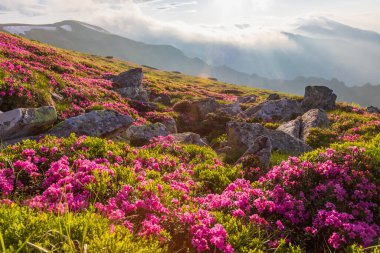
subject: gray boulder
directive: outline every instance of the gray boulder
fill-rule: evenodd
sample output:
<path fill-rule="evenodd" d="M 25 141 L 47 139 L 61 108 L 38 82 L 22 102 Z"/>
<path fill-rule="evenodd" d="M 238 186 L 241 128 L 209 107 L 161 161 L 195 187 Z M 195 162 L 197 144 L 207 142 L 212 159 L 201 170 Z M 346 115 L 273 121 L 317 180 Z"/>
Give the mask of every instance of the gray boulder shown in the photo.
<path fill-rule="evenodd" d="M 170 135 L 175 139 L 176 142 L 186 144 L 191 144 L 201 146 L 207 146 L 207 143 L 202 140 L 199 134 L 194 133 L 190 132 L 187 132 L 183 133 L 174 134 Z"/>
<path fill-rule="evenodd" d="M 270 94 L 267 99 L 268 100 L 280 100 L 280 96 L 278 94 L 274 93 L 272 94 Z"/>
<path fill-rule="evenodd" d="M 60 94 L 53 92 L 51 92 L 51 96 L 54 101 L 62 101 L 64 99 L 63 96 L 60 95 Z"/>
<path fill-rule="evenodd" d="M 77 135 L 84 135 L 98 137 L 108 137 L 113 136 L 116 132 L 127 129 L 134 121 L 130 116 L 121 114 L 115 111 L 109 110 L 98 110 L 96 111 L 92 111 L 83 115 L 78 116 L 67 119 L 56 126 L 48 132 L 48 134 L 60 137 L 66 137 L 73 133 Z"/>
<path fill-rule="evenodd" d="M 7 140 L 14 139 L 31 135 L 37 135 L 44 132 L 51 127 L 57 118 L 57 114 L 55 108 L 51 106 L 44 106 L 46 107 L 34 108 L 20 108 L 5 112 L 0 114 L 0 139 Z"/>
<path fill-rule="evenodd" d="M 137 146 L 141 146 L 147 144 L 151 140 L 156 137 L 169 135 L 170 133 L 165 125 L 161 123 L 157 123 L 153 124 L 143 125 L 141 126 L 133 125 L 127 129 L 123 135 L 121 137 L 131 144 L 132 145 Z"/>
<path fill-rule="evenodd" d="M 162 93 L 160 94 L 158 94 L 153 100 L 153 102 L 158 102 L 164 105 L 169 106 L 171 105 L 171 98 L 168 94 Z"/>
<path fill-rule="evenodd" d="M 242 110 L 239 102 L 235 102 L 235 103 L 223 105 L 220 106 L 220 110 L 219 108 L 217 111 L 226 113 L 226 114 L 231 116 L 235 116 L 243 112 Z"/>
<path fill-rule="evenodd" d="M 116 76 L 111 79 L 112 83 L 113 81 L 114 88 L 133 87 L 139 88 L 142 84 L 143 77 L 143 73 L 142 68 L 134 68 L 136 69 L 131 69 L 127 71 L 123 72 Z"/>
<path fill-rule="evenodd" d="M 267 136 L 259 136 L 253 143 L 252 145 L 244 154 L 238 161 L 239 163 L 244 157 L 249 156 L 254 156 L 258 160 L 260 164 L 263 168 L 267 168 L 269 167 L 272 149 L 272 144 L 270 138 Z"/>
<path fill-rule="evenodd" d="M 174 118 L 171 117 L 167 119 L 161 124 L 164 124 L 166 128 L 169 133 L 173 133 L 173 134 L 177 133 L 177 129 L 176 122 Z"/>
<path fill-rule="evenodd" d="M 240 103 L 252 103 L 256 102 L 257 98 L 257 96 L 255 95 L 248 95 L 246 96 L 238 97 L 237 101 Z"/>
<path fill-rule="evenodd" d="M 336 106 L 336 102 L 337 96 L 332 92 L 334 91 L 328 88 L 329 87 L 321 86 L 307 86 L 305 89 L 305 93 L 304 98 L 302 102 L 302 108 L 306 111 L 310 110 L 311 109 L 318 109 L 331 110 L 335 108 Z"/>
<path fill-rule="evenodd" d="M 245 116 L 251 118 L 253 117 L 260 120 L 269 121 L 285 121 L 290 120 L 302 114 L 302 109 L 299 102 L 295 100 L 285 99 L 279 100 L 272 100 L 266 101 L 256 106 L 250 107 L 244 111 Z"/>
<path fill-rule="evenodd" d="M 306 141 L 306 140 L 310 134 L 312 128 L 321 127 L 325 127 L 329 126 L 330 122 L 327 114 L 324 110 L 316 109 L 312 109 L 307 112 L 301 117 L 283 124 L 276 129 L 280 131 L 284 132 L 296 138 L 302 139 L 302 140 Z"/>
<path fill-rule="evenodd" d="M 129 87 L 123 87 L 125 88 L 116 89 L 115 91 L 121 95 L 122 97 L 140 101 L 144 102 L 148 102 L 149 100 L 149 96 L 147 92 L 144 88 L 140 87 L 141 88 Z"/>
<path fill-rule="evenodd" d="M 367 107 L 367 111 L 370 113 L 376 114 L 380 114 L 380 109 L 376 107 L 372 106 L 368 106 L 370 107 Z"/>
<path fill-rule="evenodd" d="M 221 105 L 213 98 L 207 98 L 209 99 L 205 99 L 194 102 L 194 106 L 198 112 L 201 119 L 204 119 L 207 115 L 208 114 L 214 112 L 220 108 L 221 108 Z"/>
<path fill-rule="evenodd" d="M 143 87 L 142 83 L 143 77 L 143 73 L 141 68 L 135 68 L 122 73 L 114 77 L 110 80 L 113 82 L 113 86 L 116 92 L 117 92 L 123 97 L 145 102 L 149 101 L 149 96 L 147 90 Z"/>
<path fill-rule="evenodd" d="M 298 155 L 307 151 L 311 151 L 311 148 L 301 140 L 281 131 L 268 129 L 257 123 L 233 122 L 229 122 L 227 125 L 227 145 L 238 151 L 242 153 L 246 152 L 254 143 L 257 138 L 261 136 L 266 136 L 270 139 L 272 146 L 273 150 L 277 150 L 283 152 L 293 155 Z"/>
<path fill-rule="evenodd" d="M 186 121 L 192 122 L 196 121 L 197 122 L 204 120 L 206 118 L 207 114 L 214 112 L 221 108 L 221 105 L 213 98 L 205 98 L 207 99 L 202 99 L 195 101 L 189 101 L 187 100 L 176 103 L 173 107 L 173 111 L 179 112 Z"/>

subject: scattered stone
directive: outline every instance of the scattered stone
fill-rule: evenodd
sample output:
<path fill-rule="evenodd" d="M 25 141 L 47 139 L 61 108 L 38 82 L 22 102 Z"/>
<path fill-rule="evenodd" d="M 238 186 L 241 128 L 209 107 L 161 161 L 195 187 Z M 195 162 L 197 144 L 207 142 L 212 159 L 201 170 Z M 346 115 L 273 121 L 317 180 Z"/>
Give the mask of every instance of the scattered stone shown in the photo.
<path fill-rule="evenodd" d="M 227 154 L 232 152 L 234 150 L 229 146 L 224 146 L 222 147 L 218 148 L 214 151 L 218 154 Z"/>
<path fill-rule="evenodd" d="M 299 117 L 294 120 L 287 122 L 281 125 L 276 129 L 279 131 L 281 131 L 289 135 L 299 139 L 304 139 L 302 138 L 303 134 L 303 126 L 302 117 Z"/>
<path fill-rule="evenodd" d="M 60 95 L 56 93 L 52 92 L 51 95 L 53 100 L 56 101 L 62 101 L 64 99 L 63 96 Z"/>
<path fill-rule="evenodd" d="M 169 106 L 171 105 L 171 98 L 168 94 L 162 93 L 160 94 L 158 94 L 156 98 L 154 98 L 153 102 L 158 102 L 164 105 Z"/>
<path fill-rule="evenodd" d="M 331 110 L 335 108 L 336 106 L 336 102 L 337 96 L 332 92 L 334 91 L 328 88 L 329 87 L 321 86 L 307 86 L 305 89 L 305 93 L 304 98 L 301 105 L 305 112 L 311 109 L 316 109 Z"/>
<path fill-rule="evenodd" d="M 117 92 L 123 97 L 145 102 L 149 101 L 149 96 L 147 90 L 143 87 L 142 83 L 143 77 L 143 73 L 141 68 L 135 68 L 122 73 L 117 76 L 112 78 L 113 86 L 116 92 Z"/>
<path fill-rule="evenodd" d="M 220 110 L 219 108 L 217 111 L 226 113 L 226 114 L 231 116 L 235 116 L 243 112 L 242 110 L 239 102 L 235 102 L 235 103 L 223 105 L 220 106 Z"/>
<path fill-rule="evenodd" d="M 238 100 L 239 103 L 252 103 L 256 102 L 257 98 L 257 96 L 255 95 L 246 95 L 248 96 L 239 97 Z"/>
<path fill-rule="evenodd" d="M 112 83 L 113 81 L 114 88 L 133 87 L 140 87 L 142 84 L 143 77 L 143 73 L 142 68 L 135 68 L 127 71 L 123 72 L 116 76 L 111 79 Z"/>
<path fill-rule="evenodd" d="M 287 98 L 279 100 L 272 100 L 266 101 L 256 106 L 249 107 L 248 109 L 244 111 L 245 116 L 251 118 L 253 117 L 260 120 L 267 121 L 285 121 L 290 120 L 302 114 L 302 110 L 298 101 L 294 100 L 286 99 Z"/>
<path fill-rule="evenodd" d="M 119 93 L 122 97 L 140 101 L 147 102 L 149 101 L 149 97 L 148 94 L 144 88 L 126 87 L 118 89 L 114 90 Z"/>
<path fill-rule="evenodd" d="M 261 167 L 263 168 L 267 168 L 269 167 L 272 149 L 272 144 L 270 138 L 266 136 L 259 136 L 253 143 L 253 144 L 244 154 L 238 161 L 239 163 L 244 157 L 251 156 L 252 156 L 256 158 L 259 162 Z"/>
<path fill-rule="evenodd" d="M 169 133 L 173 133 L 173 134 L 177 133 L 177 129 L 176 122 L 174 118 L 171 117 L 167 119 L 161 124 L 164 124 L 166 128 Z"/>
<path fill-rule="evenodd" d="M 9 140 L 27 136 L 32 135 L 37 135 L 44 132 L 51 127 L 57 118 L 57 114 L 55 108 L 51 106 L 46 106 L 38 108 L 20 108 L 5 112 L 0 114 L 0 139 L 5 140 Z"/>
<path fill-rule="evenodd" d="M 275 100 L 280 100 L 280 96 L 278 94 L 274 93 L 272 94 L 270 94 L 267 99 L 268 101 Z"/>
<path fill-rule="evenodd" d="M 207 114 L 214 112 L 220 108 L 221 108 L 221 105 L 213 98 L 208 98 L 192 102 L 187 100 L 176 103 L 173 107 L 173 110 L 180 113 L 183 117 L 185 119 L 190 122 L 198 122 L 203 120 L 206 118 Z"/>
<path fill-rule="evenodd" d="M 257 138 L 261 136 L 268 136 L 271 142 L 273 150 L 277 150 L 293 155 L 299 155 L 304 152 L 312 150 L 310 147 L 301 140 L 292 136 L 281 131 L 268 129 L 257 123 L 233 122 L 229 122 L 227 125 L 227 142 L 229 146 L 238 151 L 242 153 L 246 152 L 254 143 Z"/>
<path fill-rule="evenodd" d="M 368 106 L 370 107 L 367 107 L 367 111 L 370 113 L 376 114 L 380 114 L 380 109 L 376 107 L 372 106 Z"/>
<path fill-rule="evenodd" d="M 128 141 L 131 145 L 137 146 L 141 146 L 149 143 L 149 141 L 156 137 L 162 136 L 166 136 L 170 134 L 165 125 L 161 123 L 154 123 L 156 124 L 143 125 L 141 126 L 133 125 L 128 128 L 125 133 L 122 137 L 123 138 Z"/>
<path fill-rule="evenodd" d="M 207 146 L 207 143 L 202 139 L 201 138 L 199 134 L 194 133 L 190 132 L 188 132 L 184 133 L 172 134 L 172 135 L 176 142 L 186 144 L 192 144 L 200 146 Z"/>
<path fill-rule="evenodd" d="M 222 91 L 223 93 L 227 94 L 238 95 L 236 96 L 243 94 L 243 92 L 239 90 L 233 89 L 226 89 Z"/>
<path fill-rule="evenodd" d="M 312 109 L 307 112 L 303 115 L 294 120 L 288 122 L 284 124 L 277 128 L 277 130 L 282 131 L 296 138 L 302 139 L 302 140 L 306 141 L 306 140 L 310 134 L 312 128 L 321 127 L 325 127 L 329 126 L 330 122 L 327 114 L 324 110 L 316 109 Z"/>
<path fill-rule="evenodd" d="M 115 111 L 109 110 L 96 110 L 85 114 L 67 119 L 56 126 L 52 130 L 48 132 L 48 134 L 60 137 L 68 137 L 72 132 L 79 136 L 84 135 L 96 137 L 108 137 L 113 136 L 116 132 L 124 130 L 128 128 L 134 121 L 130 116 L 121 114 Z"/>

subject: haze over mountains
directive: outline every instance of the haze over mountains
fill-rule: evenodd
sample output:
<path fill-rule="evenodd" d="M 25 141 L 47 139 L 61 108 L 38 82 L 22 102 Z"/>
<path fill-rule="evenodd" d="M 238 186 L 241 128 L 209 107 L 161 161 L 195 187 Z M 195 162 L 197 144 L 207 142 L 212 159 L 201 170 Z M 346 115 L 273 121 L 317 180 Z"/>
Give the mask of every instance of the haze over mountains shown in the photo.
<path fill-rule="evenodd" d="M 293 31 L 280 33 L 282 43 L 267 47 L 247 48 L 221 44 L 185 42 L 178 46 L 181 50 L 169 45 L 152 45 L 128 39 L 111 33 L 99 27 L 76 21 L 65 21 L 47 25 L 9 24 L 0 25 L 0 30 L 8 32 L 50 44 L 58 47 L 106 56 L 113 56 L 130 61 L 169 71 L 179 71 L 190 75 L 215 77 L 222 81 L 294 93 L 302 95 L 305 85 L 326 85 L 333 89 L 342 100 L 367 105 L 380 106 L 380 86 L 375 86 L 368 84 L 362 87 L 350 86 L 355 85 L 359 86 L 369 82 L 376 84 L 380 83 L 380 71 L 377 70 L 380 65 L 380 35 L 376 33 L 353 28 L 324 18 L 303 21 L 298 28 Z"/>

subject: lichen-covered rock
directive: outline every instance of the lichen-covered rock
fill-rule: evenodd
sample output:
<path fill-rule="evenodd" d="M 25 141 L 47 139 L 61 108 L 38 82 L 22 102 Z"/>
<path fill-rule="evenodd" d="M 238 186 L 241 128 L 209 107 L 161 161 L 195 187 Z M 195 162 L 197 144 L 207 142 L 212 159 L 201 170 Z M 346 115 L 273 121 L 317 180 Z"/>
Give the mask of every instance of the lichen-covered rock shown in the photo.
<path fill-rule="evenodd" d="M 142 83 L 143 77 L 143 73 L 141 68 L 136 68 L 122 73 L 117 76 L 112 78 L 113 86 L 116 92 L 118 92 L 122 97 L 129 98 L 133 100 L 143 101 L 145 102 L 149 101 L 149 96 L 147 90 L 143 87 Z"/>
<path fill-rule="evenodd" d="M 295 100 L 285 99 L 275 100 L 266 101 L 256 106 L 249 107 L 248 109 L 244 111 L 244 115 L 250 118 L 254 117 L 254 118 L 265 121 L 285 121 L 290 120 L 302 114 L 302 109 L 299 102 Z"/>
<path fill-rule="evenodd" d="M 142 84 L 143 77 L 143 73 L 142 68 L 134 68 L 119 74 L 111 79 L 113 83 L 114 88 L 133 87 L 139 88 Z"/>
<path fill-rule="evenodd" d="M 64 99 L 62 95 L 61 97 L 61 95 L 54 92 L 53 93 L 52 91 L 51 96 L 54 101 L 62 101 Z"/>
<path fill-rule="evenodd" d="M 334 91 L 328 88 L 329 87 L 321 86 L 307 86 L 305 89 L 305 93 L 304 98 L 302 102 L 302 108 L 306 111 L 310 110 L 311 109 L 318 109 L 331 110 L 335 108 L 336 106 L 336 102 L 337 96 L 332 92 Z"/>
<path fill-rule="evenodd" d="M 147 92 L 144 88 L 126 87 L 118 89 L 114 90 L 119 93 L 122 97 L 140 101 L 147 102 L 149 101 L 149 96 Z"/>
<path fill-rule="evenodd" d="M 261 136 L 268 136 L 271 142 L 273 150 L 277 150 L 293 155 L 298 155 L 307 151 L 311 151 L 311 148 L 301 140 L 292 136 L 281 131 L 268 129 L 257 123 L 233 122 L 229 122 L 227 125 L 227 145 L 238 151 L 242 153 L 246 152 L 254 143 L 257 138 Z"/>
<path fill-rule="evenodd" d="M 190 132 L 185 132 L 187 133 L 182 133 L 174 134 L 170 135 L 175 139 L 176 142 L 186 144 L 192 144 L 200 146 L 207 146 L 207 143 L 202 140 L 199 134 L 194 133 Z"/>
<path fill-rule="evenodd" d="M 176 122 L 174 118 L 170 117 L 166 119 L 162 122 L 161 123 L 165 125 L 166 128 L 169 133 L 173 133 L 174 134 L 178 132 L 177 129 Z"/>
<path fill-rule="evenodd" d="M 46 107 L 34 108 L 20 108 L 5 112 L 0 114 L 0 139 L 7 140 L 14 139 L 31 135 L 36 135 L 44 132 L 53 125 L 57 118 L 57 114 L 55 108 L 51 106 L 44 106 Z"/>
<path fill-rule="evenodd" d="M 98 110 L 96 111 L 92 111 L 83 115 L 67 119 L 56 126 L 52 130 L 48 132 L 48 134 L 61 137 L 66 137 L 73 133 L 77 135 L 85 135 L 97 137 L 109 137 L 118 131 L 124 130 L 128 128 L 134 121 L 130 116 L 121 114 L 115 111 L 109 110 Z"/>
<path fill-rule="evenodd" d="M 198 122 L 203 120 L 206 118 L 207 114 L 214 112 L 222 107 L 221 106 L 214 98 L 206 98 L 208 99 L 203 99 L 196 101 L 189 101 L 187 100 L 176 103 L 173 107 L 173 110 L 180 113 L 183 118 L 184 119 L 191 122 Z"/>
<path fill-rule="evenodd" d="M 236 102 L 231 104 L 221 105 L 221 106 L 217 111 L 226 113 L 227 115 L 234 116 L 238 115 L 243 112 L 242 110 L 239 102 Z"/>
<path fill-rule="evenodd" d="M 280 100 L 280 96 L 278 94 L 274 93 L 272 94 L 270 94 L 267 99 L 268 100 Z"/>
<path fill-rule="evenodd" d="M 290 135 L 296 138 L 301 139 L 302 139 L 303 126 L 302 119 L 303 118 L 299 117 L 294 120 L 287 122 L 281 125 L 276 129 L 279 131 L 281 131 Z"/>
<path fill-rule="evenodd" d="M 153 102 L 158 102 L 164 105 L 169 106 L 171 105 L 171 98 L 168 94 L 162 93 L 160 94 L 158 94 L 153 100 Z"/>
<path fill-rule="evenodd" d="M 257 96 L 255 95 L 248 95 L 246 96 L 238 97 L 237 101 L 240 103 L 252 103 L 256 102 L 257 98 Z"/>
<path fill-rule="evenodd" d="M 253 157 L 258 160 L 259 164 L 260 167 L 261 165 L 261 168 L 267 168 L 269 167 L 272 149 L 272 144 L 270 138 L 267 136 L 259 136 L 253 143 L 251 146 L 243 155 L 238 161 L 239 162 L 245 157 L 249 156 Z"/>
<path fill-rule="evenodd" d="M 131 144 L 132 145 L 137 146 L 141 146 L 147 144 L 151 140 L 156 137 L 169 135 L 170 133 L 165 125 L 161 123 L 157 123 L 153 124 L 149 124 L 140 126 L 134 125 L 128 128 L 125 132 L 121 137 Z"/>
<path fill-rule="evenodd" d="M 276 129 L 282 131 L 296 138 L 302 139 L 302 140 L 306 141 L 306 140 L 310 134 L 312 128 L 321 127 L 327 127 L 330 123 L 327 113 L 323 110 L 317 109 L 312 109 L 307 112 L 301 117 L 283 124 Z"/>
<path fill-rule="evenodd" d="M 368 106 L 370 107 L 367 107 L 367 111 L 370 113 L 376 114 L 380 114 L 380 109 L 376 107 L 372 106 Z"/>

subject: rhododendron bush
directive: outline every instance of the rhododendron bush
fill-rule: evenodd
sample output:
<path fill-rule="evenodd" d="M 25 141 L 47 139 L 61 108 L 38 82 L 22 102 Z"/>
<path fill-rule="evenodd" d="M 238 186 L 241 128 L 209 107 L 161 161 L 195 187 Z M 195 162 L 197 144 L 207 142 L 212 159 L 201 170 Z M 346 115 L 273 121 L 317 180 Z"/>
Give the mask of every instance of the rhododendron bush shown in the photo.
<path fill-rule="evenodd" d="M 137 149 L 124 144 L 91 137 L 72 137 L 65 139 L 47 137 L 37 142 L 31 140 L 1 150 L 0 167 L 0 191 L 3 205 L 17 205 L 26 206 L 36 211 L 51 212 L 59 216 L 69 213 L 85 213 L 91 210 L 109 220 L 109 231 L 114 231 L 116 227 L 124 227 L 128 232 L 143 240 L 155 240 L 172 251 L 189 248 L 199 252 L 211 251 L 232 252 L 242 251 L 248 242 L 231 239 L 240 233 L 233 230 L 238 226 L 256 235 L 249 239 L 260 238 L 266 242 L 256 247 L 267 250 L 291 243 L 310 250 L 329 246 L 333 249 L 341 249 L 356 243 L 365 247 L 375 244 L 380 232 L 378 212 L 378 190 L 374 180 L 379 171 L 374 160 L 365 154 L 363 149 L 352 147 L 343 152 L 330 149 L 315 157 L 313 161 L 305 161 L 292 157 L 262 174 L 256 183 L 246 180 L 238 167 L 232 168 L 222 164 L 211 149 L 176 144 L 170 136 L 156 139 L 148 145 Z M 235 225 L 231 227 L 230 220 L 234 220 Z"/>

